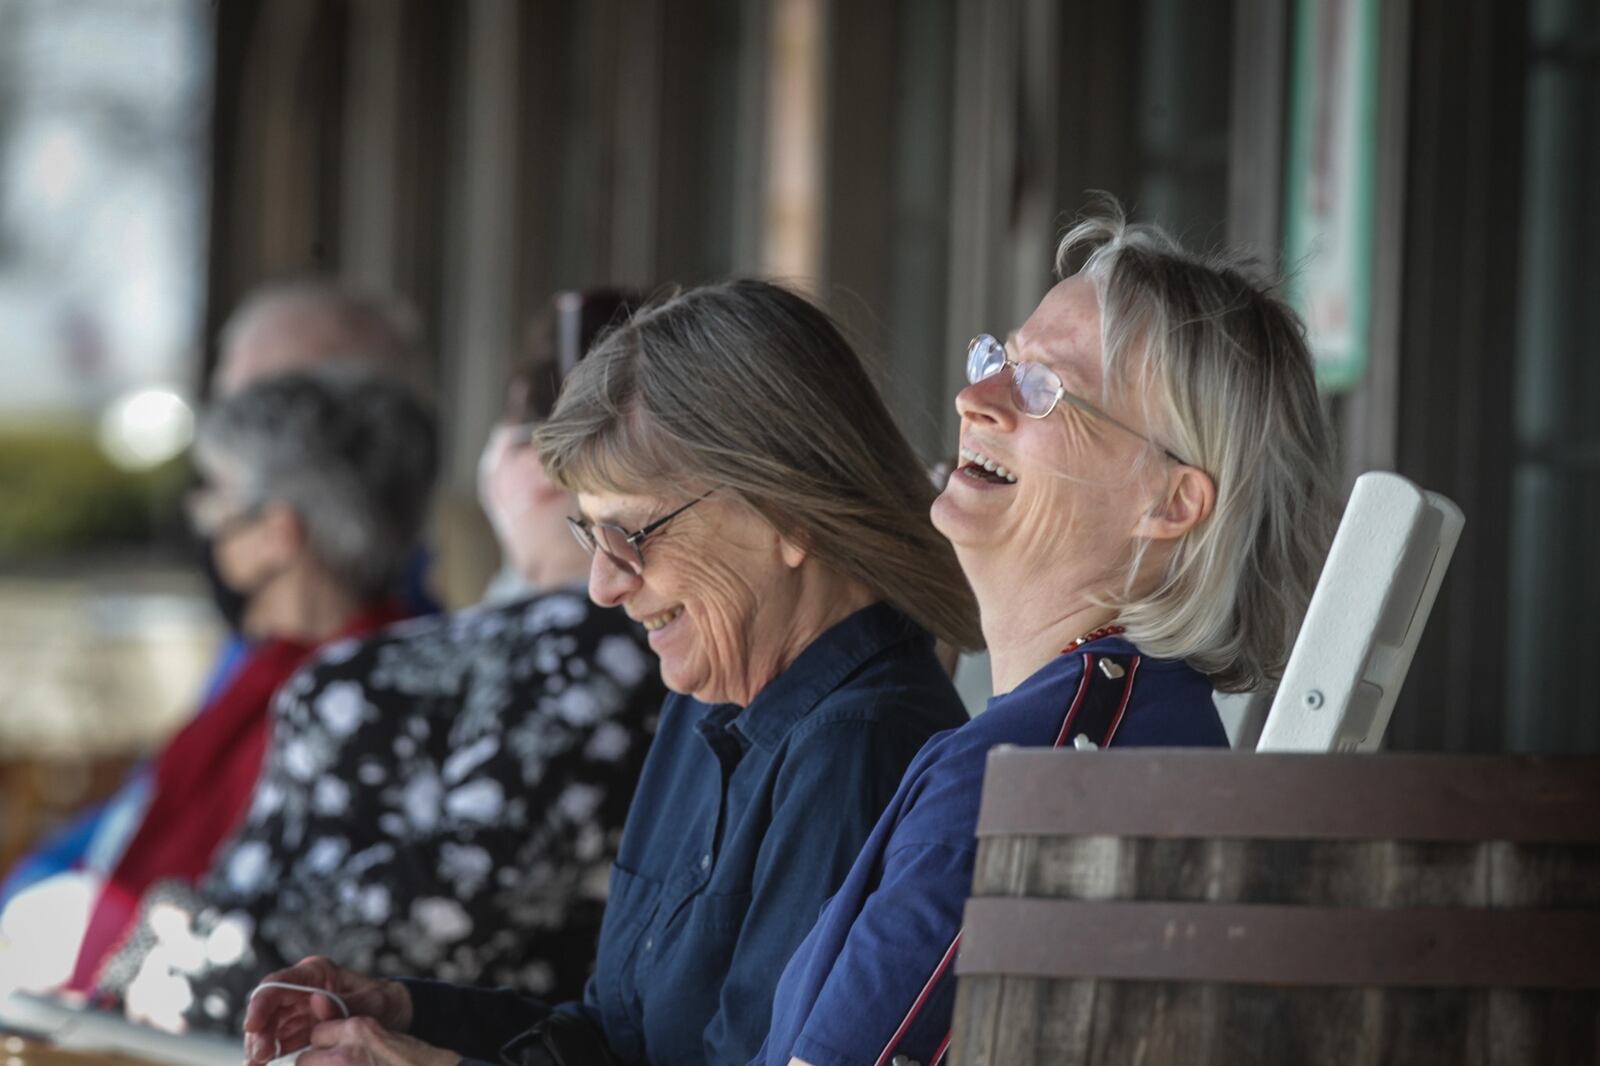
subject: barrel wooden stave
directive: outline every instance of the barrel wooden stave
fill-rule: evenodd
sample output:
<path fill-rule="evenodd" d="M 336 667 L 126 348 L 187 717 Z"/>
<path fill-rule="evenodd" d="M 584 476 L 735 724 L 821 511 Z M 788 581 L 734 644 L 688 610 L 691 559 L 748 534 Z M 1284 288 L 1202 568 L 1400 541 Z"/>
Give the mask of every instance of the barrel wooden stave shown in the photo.
<path fill-rule="evenodd" d="M 1458 988 L 1277 987 L 1199 982 L 1036 979 L 972 974 L 961 979 L 956 1017 L 990 1019 L 989 1027 L 956 1028 L 949 1061 L 964 1066 L 1119 1063 L 1249 1066 L 1307 1063 L 1503 1066 L 1600 1063 L 1600 993 Z M 1517 908 L 1593 910 L 1600 906 L 1600 847 L 1537 844 L 1337 840 L 1176 839 L 1097 836 L 1045 837 L 984 837 L 977 856 L 974 895 L 1051 899 L 1223 902 L 1362 908 Z"/>

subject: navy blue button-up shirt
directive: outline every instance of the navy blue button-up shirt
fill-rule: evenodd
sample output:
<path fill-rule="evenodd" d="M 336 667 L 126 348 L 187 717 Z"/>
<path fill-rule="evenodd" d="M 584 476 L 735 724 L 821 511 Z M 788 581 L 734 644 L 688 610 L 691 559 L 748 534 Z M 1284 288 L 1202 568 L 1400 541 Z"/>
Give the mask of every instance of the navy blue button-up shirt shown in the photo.
<path fill-rule="evenodd" d="M 817 639 L 746 707 L 707 704 L 682 696 L 669 697 L 630 812 L 612 878 L 594 975 L 579 1009 L 600 1024 L 613 1051 L 629 1065 L 745 1064 L 762 1045 L 780 972 L 846 874 L 913 757 L 929 736 L 967 721 L 965 710 L 934 654 L 931 636 L 889 605 L 877 604 L 853 614 Z M 410 981 L 414 1012 L 412 1032 L 426 1041 L 481 1058 L 494 1059 L 497 1048 L 540 1018 L 549 1008 L 511 992 L 481 991 Z"/>
<path fill-rule="evenodd" d="M 998 744 L 1045 747 L 1068 745 L 1078 716 L 1104 711 L 1095 739 L 1121 746 L 1226 746 L 1227 739 L 1213 702 L 1210 682 L 1184 663 L 1145 658 L 1129 642 L 1113 636 L 1057 657 L 1011 691 L 990 700 L 986 710 L 966 726 L 931 741 L 916 759 L 846 880 L 788 964 L 777 992 L 768 1042 L 751 1066 L 785 1066 L 793 1056 L 816 1066 L 872 1066 L 905 1059 L 938 1066 L 948 1045 L 955 990 L 954 961 L 965 902 L 972 884 L 977 843 L 974 836 L 988 751 Z"/>

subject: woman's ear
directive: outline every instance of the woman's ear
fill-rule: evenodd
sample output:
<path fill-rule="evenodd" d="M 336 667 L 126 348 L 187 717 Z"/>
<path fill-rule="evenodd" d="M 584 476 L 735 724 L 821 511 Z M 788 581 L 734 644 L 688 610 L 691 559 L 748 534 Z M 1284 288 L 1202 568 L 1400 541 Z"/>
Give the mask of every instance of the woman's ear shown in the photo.
<path fill-rule="evenodd" d="M 1168 470 L 1164 494 L 1154 508 L 1139 519 L 1133 530 L 1134 536 L 1150 540 L 1176 540 L 1191 531 L 1208 518 L 1215 506 L 1215 485 L 1209 475 L 1195 467 L 1173 463 Z"/>
<path fill-rule="evenodd" d="M 808 557 L 809 553 L 804 545 L 786 536 L 779 536 L 779 545 L 781 556 L 785 564 L 792 569 L 798 569 Z"/>

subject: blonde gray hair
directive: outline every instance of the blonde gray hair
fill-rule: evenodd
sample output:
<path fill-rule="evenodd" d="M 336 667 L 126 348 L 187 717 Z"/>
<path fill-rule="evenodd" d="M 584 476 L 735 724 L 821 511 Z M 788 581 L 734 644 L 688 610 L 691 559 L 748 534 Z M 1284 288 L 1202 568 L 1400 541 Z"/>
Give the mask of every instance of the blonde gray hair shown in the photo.
<path fill-rule="evenodd" d="M 737 497 L 826 566 L 857 580 L 940 638 L 962 649 L 982 646 L 976 603 L 949 543 L 934 530 L 928 513 L 936 491 L 881 399 L 857 354 L 825 313 L 798 295 L 763 281 L 741 280 L 691 289 L 639 312 L 598 342 L 567 379 L 553 414 L 535 436 L 546 472 L 570 490 L 651 493 L 661 484 L 696 482 Z"/>
<path fill-rule="evenodd" d="M 1293 310 L 1238 259 L 1191 254 L 1155 225 L 1129 224 L 1113 200 L 1101 213 L 1078 221 L 1058 243 L 1056 272 L 1065 277 L 1072 261 L 1083 256 L 1081 271 L 1095 285 L 1100 307 L 1104 389 L 1145 397 L 1147 424 L 1165 446 L 1211 475 L 1217 496 L 1212 514 L 1181 539 L 1153 588 L 1134 590 L 1147 543 L 1136 548 L 1122 596 L 1115 605 L 1132 641 L 1151 656 L 1186 660 L 1223 691 L 1248 691 L 1281 674 L 1324 560 L 1337 516 L 1332 436 L 1317 393 L 1312 359 L 1303 325 Z"/>

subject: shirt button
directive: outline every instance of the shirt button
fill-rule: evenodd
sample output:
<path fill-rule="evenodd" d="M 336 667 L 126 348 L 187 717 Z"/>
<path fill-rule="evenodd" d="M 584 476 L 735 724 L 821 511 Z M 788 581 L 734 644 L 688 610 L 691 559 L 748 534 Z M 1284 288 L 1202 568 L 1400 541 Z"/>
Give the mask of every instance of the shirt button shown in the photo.
<path fill-rule="evenodd" d="M 709 870 L 712 862 L 712 856 L 708 853 L 701 857 L 699 865 L 701 870 L 704 871 Z"/>
<path fill-rule="evenodd" d="M 906 1055 L 902 1054 L 894 1057 L 891 1061 L 890 1066 L 922 1066 L 919 1062 Z"/>
<path fill-rule="evenodd" d="M 653 947 L 653 937 L 650 937 L 645 941 L 644 946 L 644 951 L 650 951 Z"/>

